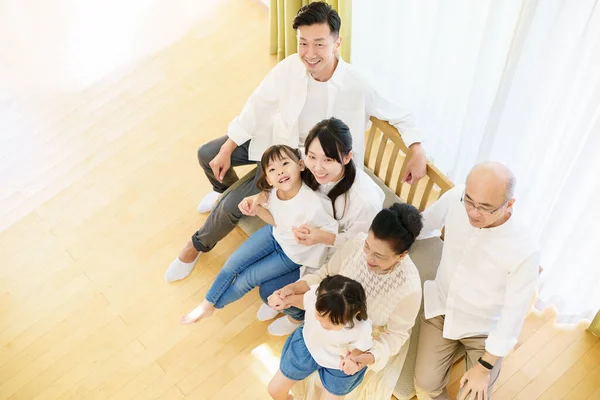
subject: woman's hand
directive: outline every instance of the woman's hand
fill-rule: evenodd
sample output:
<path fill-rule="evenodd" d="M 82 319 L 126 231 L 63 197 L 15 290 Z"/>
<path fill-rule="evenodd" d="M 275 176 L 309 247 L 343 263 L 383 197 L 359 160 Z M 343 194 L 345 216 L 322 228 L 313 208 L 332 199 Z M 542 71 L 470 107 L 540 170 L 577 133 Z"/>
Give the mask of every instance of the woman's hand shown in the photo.
<path fill-rule="evenodd" d="M 375 361 L 373 354 L 369 352 L 364 352 L 357 349 L 354 349 L 349 353 L 348 358 L 357 364 L 361 369 L 366 366 L 373 364 Z"/>
<path fill-rule="evenodd" d="M 286 299 L 287 297 L 295 295 L 296 293 L 294 289 L 294 284 L 289 284 L 282 288 L 273 292 L 273 294 L 268 297 L 268 305 L 272 308 L 278 311 L 285 309 L 290 307 L 291 305 Z"/>
<path fill-rule="evenodd" d="M 319 229 L 311 225 L 303 224 L 302 226 L 291 228 L 297 243 L 309 246 L 316 244 L 327 244 L 332 245 L 335 241 L 336 235 L 332 233 L 325 231 Z"/>
<path fill-rule="evenodd" d="M 345 374 L 349 375 L 353 375 L 367 366 L 373 364 L 375 361 L 374 356 L 369 352 L 364 352 L 357 349 L 353 349 L 352 351 L 347 353 L 345 358 L 341 357 L 340 368 Z"/>
<path fill-rule="evenodd" d="M 268 306 L 277 311 L 281 311 L 285 309 L 290 307 L 290 306 L 287 301 L 284 300 L 284 296 L 283 298 L 277 293 L 281 291 L 282 290 L 278 290 L 268 297 Z"/>
<path fill-rule="evenodd" d="M 296 293 L 293 287 L 293 284 L 290 284 L 272 293 L 277 295 L 282 299 L 284 299 L 289 296 L 295 295 Z"/>
<path fill-rule="evenodd" d="M 269 193 L 264 191 L 256 195 L 244 198 L 239 204 L 238 207 L 243 215 L 252 216 L 256 216 L 257 211 L 260 206 L 268 201 L 269 197 Z"/>

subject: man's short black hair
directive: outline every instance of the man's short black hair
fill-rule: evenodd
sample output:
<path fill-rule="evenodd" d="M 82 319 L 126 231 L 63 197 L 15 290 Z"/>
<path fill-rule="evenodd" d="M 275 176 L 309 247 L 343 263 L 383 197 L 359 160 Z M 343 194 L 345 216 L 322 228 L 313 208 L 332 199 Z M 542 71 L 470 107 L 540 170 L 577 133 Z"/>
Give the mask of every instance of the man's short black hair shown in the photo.
<path fill-rule="evenodd" d="M 295 30 L 301 26 L 309 26 L 315 24 L 328 24 L 331 34 L 335 37 L 339 36 L 341 25 L 341 20 L 337 11 L 328 4 L 322 1 L 314 2 L 307 4 L 301 8 L 294 19 L 293 24 L 293 29 Z"/>

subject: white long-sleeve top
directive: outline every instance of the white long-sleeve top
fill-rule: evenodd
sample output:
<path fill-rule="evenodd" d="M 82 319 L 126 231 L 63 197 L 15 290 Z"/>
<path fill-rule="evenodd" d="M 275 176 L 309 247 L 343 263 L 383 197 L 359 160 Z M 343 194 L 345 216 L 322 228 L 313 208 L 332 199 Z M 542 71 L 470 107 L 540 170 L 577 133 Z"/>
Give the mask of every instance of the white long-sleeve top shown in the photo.
<path fill-rule="evenodd" d="M 376 372 L 384 368 L 390 358 L 398 353 L 403 344 L 408 340 L 420 307 L 422 295 L 420 278 L 416 267 L 408 255 L 392 270 L 386 274 L 378 274 L 368 269 L 364 250 L 364 244 L 367 234 L 363 233 L 349 240 L 335 252 L 331 259 L 315 273 L 304 276 L 300 279 L 306 281 L 309 286 L 317 284 L 329 275 L 339 274 L 358 281 L 364 288 L 367 299 L 367 312 L 369 319 L 373 322 L 374 332 L 373 345 L 370 351 L 374 356 L 376 362 L 369 367 Z"/>
<path fill-rule="evenodd" d="M 346 356 L 347 352 L 357 349 L 363 351 L 368 351 L 372 345 L 372 324 L 370 320 L 358 321 L 355 317 L 353 328 L 345 327 L 339 331 L 333 330 L 325 330 L 315 316 L 315 309 L 317 298 L 316 291 L 319 285 L 314 285 L 303 295 L 303 304 L 306 311 L 303 331 L 303 335 L 306 346 L 314 360 L 321 366 L 326 368 L 339 370 L 340 358 Z"/>
<path fill-rule="evenodd" d="M 374 218 L 382 209 L 385 198 L 385 194 L 377 184 L 362 170 L 357 170 L 355 180 L 350 189 L 344 194 L 337 197 L 335 201 L 336 216 L 339 224 L 339 232 L 334 243 L 335 247 L 339 247 L 345 243 L 348 239 L 353 238 L 360 233 L 367 233 Z M 327 196 L 337 182 L 320 185 L 318 191 Z"/>
<path fill-rule="evenodd" d="M 526 315 L 527 310 L 536 288 L 540 256 L 537 243 L 523 227 L 519 225 L 514 215 L 500 226 L 491 228 L 476 228 L 471 225 L 461 199 L 465 189 L 463 184 L 448 191 L 423 213 L 424 227 L 421 232 L 420 239 L 439 235 L 441 228 L 445 226 L 444 244 L 440 263 L 435 280 L 424 282 L 424 299 L 425 317 L 429 319 L 439 315 L 445 315 L 443 336 L 448 339 L 457 339 L 487 334 L 486 351 L 502 358 L 515 346 Z"/>
<path fill-rule="evenodd" d="M 272 215 L 275 223 L 273 230 L 273 236 L 287 256 L 296 263 L 313 268 L 317 268 L 324 263 L 328 255 L 328 246 L 321 244 L 316 244 L 309 246 L 297 243 L 291 229 L 307 223 L 328 232 L 334 233 L 338 232 L 338 223 L 333 217 L 332 207 L 330 199 L 318 192 L 310 189 L 306 184 L 302 183 L 302 187 L 292 199 L 282 200 L 277 197 L 277 189 L 271 189 L 268 201 L 265 205 Z"/>
<path fill-rule="evenodd" d="M 258 161 L 267 148 L 275 144 L 286 144 L 293 148 L 299 148 L 300 135 L 298 120 L 307 100 L 308 86 L 308 72 L 297 54 L 293 54 L 280 62 L 273 68 L 251 95 L 239 115 L 229 124 L 228 133 L 229 138 L 239 145 L 251 140 L 249 147 L 249 159 Z M 398 129 L 407 145 L 423 141 L 424 135 L 416 126 L 410 113 L 381 96 L 355 69 L 340 58 L 334 74 L 327 82 L 327 106 L 324 118 L 337 117 L 348 125 L 353 136 L 353 149 L 357 167 L 361 170 L 364 153 L 364 133 L 370 115 L 388 121 Z"/>

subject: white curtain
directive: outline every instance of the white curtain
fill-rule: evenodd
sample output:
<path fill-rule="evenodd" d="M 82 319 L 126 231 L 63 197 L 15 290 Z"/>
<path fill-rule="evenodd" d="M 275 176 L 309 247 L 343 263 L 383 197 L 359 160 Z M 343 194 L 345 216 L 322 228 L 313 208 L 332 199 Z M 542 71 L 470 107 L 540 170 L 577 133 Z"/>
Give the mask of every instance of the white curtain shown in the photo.
<path fill-rule="evenodd" d="M 600 206 L 596 202 L 600 197 L 600 0 L 458 0 L 446 1 L 376 0 L 368 2 L 357 0 L 353 2 L 353 64 L 372 78 L 383 93 L 413 110 L 420 124 L 429 136 L 425 147 L 434 162 L 456 182 L 463 182 L 470 168 L 477 162 L 492 160 L 506 163 L 517 175 L 516 215 L 527 223 L 539 237 L 542 249 L 542 275 L 537 307 L 555 306 L 559 314 L 558 322 L 570 323 L 593 318 L 600 306 Z"/>

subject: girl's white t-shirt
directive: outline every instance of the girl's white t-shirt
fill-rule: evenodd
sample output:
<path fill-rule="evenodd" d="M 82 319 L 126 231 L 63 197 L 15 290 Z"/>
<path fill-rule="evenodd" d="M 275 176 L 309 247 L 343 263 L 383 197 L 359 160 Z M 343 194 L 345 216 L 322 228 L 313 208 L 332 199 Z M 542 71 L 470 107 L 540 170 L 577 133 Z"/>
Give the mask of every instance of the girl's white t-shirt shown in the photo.
<path fill-rule="evenodd" d="M 358 349 L 362 351 L 368 351 L 372 346 L 372 324 L 370 320 L 360 321 L 354 319 L 354 328 L 347 328 L 337 331 L 324 329 L 315 316 L 315 306 L 317 298 L 316 291 L 319 285 L 313 285 L 303 296 L 304 307 L 306 311 L 303 331 L 304 341 L 313 359 L 321 366 L 325 368 L 338 369 L 341 361 L 340 357 L 345 357 L 348 352 L 354 349 Z"/>
<path fill-rule="evenodd" d="M 268 201 L 265 205 L 272 215 L 274 220 L 273 235 L 286 255 L 295 263 L 313 268 L 319 268 L 326 260 L 328 246 L 323 244 L 317 244 L 310 246 L 297 243 L 292 231 L 292 227 L 298 227 L 304 224 L 309 224 L 325 231 L 337 234 L 338 230 L 338 223 L 334 218 L 330 199 L 318 192 L 312 190 L 302 182 L 301 190 L 290 200 L 280 200 L 277 196 L 276 189 L 271 190 Z"/>

